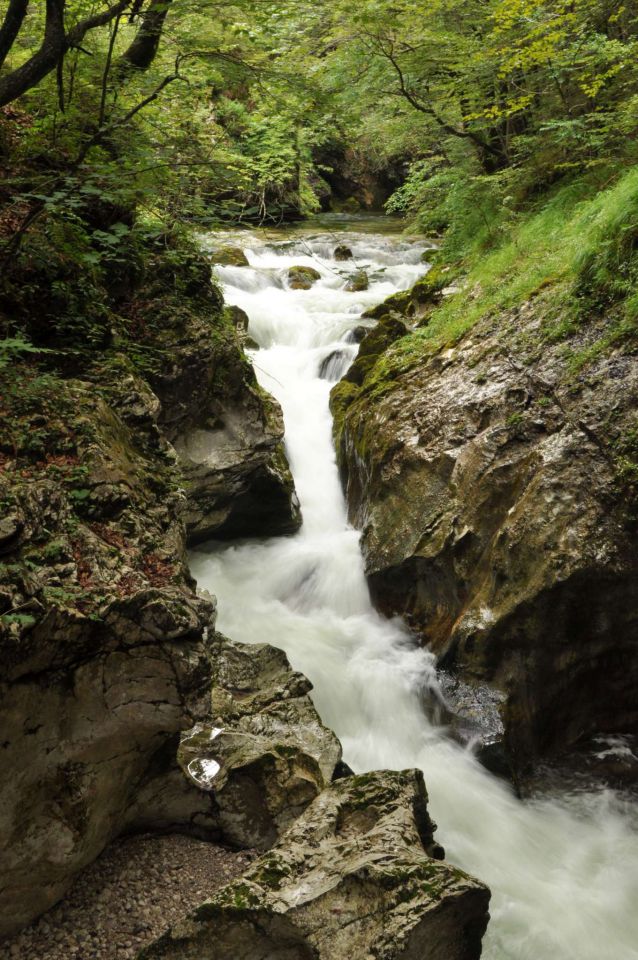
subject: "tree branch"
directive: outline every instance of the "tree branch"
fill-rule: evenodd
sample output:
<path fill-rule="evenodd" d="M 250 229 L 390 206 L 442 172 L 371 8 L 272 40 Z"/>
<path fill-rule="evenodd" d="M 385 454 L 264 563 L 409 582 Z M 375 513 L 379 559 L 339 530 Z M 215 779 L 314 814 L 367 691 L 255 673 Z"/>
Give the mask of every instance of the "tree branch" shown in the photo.
<path fill-rule="evenodd" d="M 22 26 L 28 8 L 29 0 L 10 0 L 4 20 L 0 29 L 0 65 L 3 64 Z"/>
<path fill-rule="evenodd" d="M 36 85 L 57 67 L 59 62 L 70 48 L 78 46 L 88 31 L 108 23 L 130 6 L 133 0 L 119 0 L 100 13 L 86 18 L 78 23 L 66 33 L 64 21 L 64 0 L 46 0 L 45 30 L 41 46 L 24 64 L 0 78 L 0 107 L 8 104 Z"/>
<path fill-rule="evenodd" d="M 443 119 L 432 105 L 423 102 L 414 95 L 407 85 L 403 71 L 391 48 L 385 48 L 379 38 L 375 38 L 381 53 L 392 66 L 397 76 L 399 86 L 398 93 L 416 110 L 433 118 L 445 132 L 456 137 L 470 140 L 480 149 L 502 160 L 502 153 L 471 130 L 457 128 Z"/>

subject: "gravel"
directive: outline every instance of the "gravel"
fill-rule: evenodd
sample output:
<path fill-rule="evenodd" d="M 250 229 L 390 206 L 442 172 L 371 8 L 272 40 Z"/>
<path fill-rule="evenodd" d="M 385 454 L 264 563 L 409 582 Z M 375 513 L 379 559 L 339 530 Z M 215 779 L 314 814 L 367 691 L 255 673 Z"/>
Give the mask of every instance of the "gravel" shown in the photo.
<path fill-rule="evenodd" d="M 130 960 L 145 945 L 157 937 L 171 924 L 217 889 L 244 872 L 255 855 L 251 851 L 238 853 L 214 844 L 179 835 L 160 836 L 142 835 L 123 839 L 112 844 L 97 861 L 80 874 L 67 896 L 47 913 L 15 937 L 0 944 L 0 956 L 5 960 Z"/>

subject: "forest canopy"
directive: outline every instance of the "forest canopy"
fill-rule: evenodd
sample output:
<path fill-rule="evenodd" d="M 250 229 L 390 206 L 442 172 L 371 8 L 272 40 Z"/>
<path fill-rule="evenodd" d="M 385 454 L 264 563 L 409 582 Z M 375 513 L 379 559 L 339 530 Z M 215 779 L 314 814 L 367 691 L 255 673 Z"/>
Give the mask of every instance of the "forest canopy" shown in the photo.
<path fill-rule="evenodd" d="M 346 184 L 366 177 L 382 181 L 385 189 L 374 199 L 421 231 L 446 235 L 446 245 L 456 255 L 498 243 L 513 225 L 558 185 L 577 183 L 584 194 L 610 182 L 635 161 L 638 116 L 637 47 L 638 9 L 635 0 L 364 0 L 360 3 L 256 2 L 217 3 L 206 0 L 3 0 L 0 33 L 0 151 L 3 159 L 0 186 L 0 263 L 9 268 L 36 229 L 64 237 L 85 265 L 116 259 L 136 230 L 172 231 L 188 223 L 199 228 L 222 222 L 281 220 L 305 216 L 319 209 L 339 176 Z M 96 216 L 97 203 L 111 214 Z"/>

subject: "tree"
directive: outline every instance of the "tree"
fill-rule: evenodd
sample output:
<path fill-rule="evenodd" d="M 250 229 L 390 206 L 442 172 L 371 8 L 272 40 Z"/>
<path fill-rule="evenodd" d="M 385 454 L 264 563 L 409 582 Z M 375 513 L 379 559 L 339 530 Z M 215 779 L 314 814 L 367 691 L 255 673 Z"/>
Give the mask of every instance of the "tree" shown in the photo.
<path fill-rule="evenodd" d="M 11 103 L 35 86 L 56 69 L 60 71 L 66 55 L 71 50 L 80 50 L 87 34 L 118 19 L 128 12 L 131 19 L 140 18 L 140 25 L 137 35 L 123 57 L 130 66 L 145 69 L 151 64 L 157 52 L 164 23 L 171 0 L 150 0 L 147 4 L 142 0 L 114 0 L 113 4 L 102 0 L 98 4 L 98 9 L 83 17 L 84 0 L 76 0 L 72 11 L 64 0 L 45 0 L 45 16 L 39 45 L 24 63 L 0 75 L 0 107 Z M 5 63 L 24 27 L 30 0 L 10 0 L 0 32 L 0 66 Z"/>

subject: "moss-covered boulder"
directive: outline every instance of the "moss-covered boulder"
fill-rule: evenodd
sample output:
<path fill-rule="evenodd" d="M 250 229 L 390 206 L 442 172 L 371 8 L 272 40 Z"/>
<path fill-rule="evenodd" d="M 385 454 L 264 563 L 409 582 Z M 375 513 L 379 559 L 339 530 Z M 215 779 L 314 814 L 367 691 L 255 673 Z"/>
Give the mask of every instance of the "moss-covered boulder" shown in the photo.
<path fill-rule="evenodd" d="M 361 292 L 367 290 L 369 286 L 369 277 L 365 270 L 358 270 L 347 282 L 345 286 L 346 291 L 351 292 Z"/>
<path fill-rule="evenodd" d="M 456 270 L 448 265 L 433 265 L 424 276 L 419 279 L 411 288 L 392 295 L 383 302 L 368 309 L 362 316 L 369 319 L 379 319 L 387 315 L 399 315 L 410 321 L 418 320 L 422 322 L 436 305 L 440 303 L 443 291 L 451 284 L 456 276 Z"/>
<path fill-rule="evenodd" d="M 349 260 L 353 258 L 353 254 L 352 250 L 348 245 L 344 244 L 340 244 L 335 247 L 333 254 L 335 260 L 340 261 L 345 261 Z"/>
<path fill-rule="evenodd" d="M 283 651 L 267 645 L 242 645 L 217 636 L 214 646 L 213 719 L 211 726 L 199 726 L 183 739 L 179 754 L 181 765 L 195 785 L 210 792 L 221 837 L 232 846 L 268 849 L 331 780 L 341 760 L 341 747 L 335 735 L 322 724 L 309 696 L 312 685 L 304 676 L 293 671 Z"/>
<path fill-rule="evenodd" d="M 210 259 L 213 264 L 224 266 L 235 266 L 240 267 L 249 265 L 249 262 L 243 250 L 239 247 L 228 245 L 219 248 L 211 252 Z"/>
<path fill-rule="evenodd" d="M 289 288 L 295 290 L 309 290 L 321 277 L 321 273 L 314 268 L 307 266 L 291 266 L 287 272 L 287 279 Z"/>
<path fill-rule="evenodd" d="M 444 852 L 433 840 L 434 825 L 427 814 L 427 796 L 420 771 L 386 771 L 341 779 L 324 791 L 286 833 L 276 847 L 252 865 L 246 874 L 208 899 L 141 954 L 140 960 L 225 960 L 275 958 L 290 960 L 350 960 L 372 956 L 389 960 L 479 960 L 482 937 L 488 921 L 489 890 L 479 882 L 439 859 Z"/>

